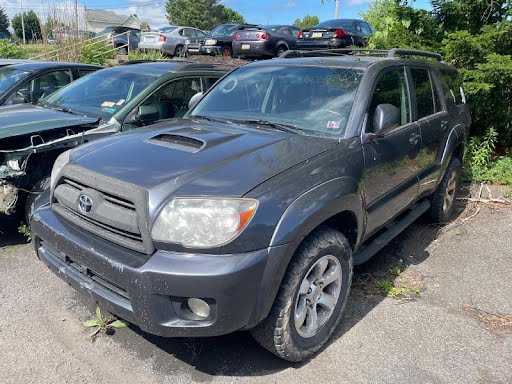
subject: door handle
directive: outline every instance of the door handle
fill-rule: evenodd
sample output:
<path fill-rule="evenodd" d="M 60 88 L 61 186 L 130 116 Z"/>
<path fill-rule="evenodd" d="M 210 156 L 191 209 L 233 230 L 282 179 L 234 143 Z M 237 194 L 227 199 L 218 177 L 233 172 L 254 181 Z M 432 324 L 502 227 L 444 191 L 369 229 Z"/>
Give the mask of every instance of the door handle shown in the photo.
<path fill-rule="evenodd" d="M 419 141 L 421 137 L 419 134 L 412 133 L 410 136 L 409 143 L 412 145 L 416 145 Z"/>

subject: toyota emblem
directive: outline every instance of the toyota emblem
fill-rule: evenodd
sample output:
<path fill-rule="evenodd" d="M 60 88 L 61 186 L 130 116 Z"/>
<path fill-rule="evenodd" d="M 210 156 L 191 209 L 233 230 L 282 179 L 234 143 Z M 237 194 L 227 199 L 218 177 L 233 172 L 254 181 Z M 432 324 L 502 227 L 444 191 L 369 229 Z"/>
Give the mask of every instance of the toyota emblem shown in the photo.
<path fill-rule="evenodd" d="M 84 213 L 88 213 L 91 211 L 93 204 L 92 199 L 88 196 L 84 194 L 83 194 L 79 196 L 78 203 L 78 207 L 80 211 Z"/>

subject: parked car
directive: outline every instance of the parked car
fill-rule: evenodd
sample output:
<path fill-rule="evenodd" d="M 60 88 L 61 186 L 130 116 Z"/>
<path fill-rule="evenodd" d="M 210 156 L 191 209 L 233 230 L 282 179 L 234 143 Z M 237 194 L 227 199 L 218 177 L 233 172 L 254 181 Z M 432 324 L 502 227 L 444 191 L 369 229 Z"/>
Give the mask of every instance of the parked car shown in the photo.
<path fill-rule="evenodd" d="M 265 26 L 242 26 L 234 33 L 233 40 L 233 52 L 235 56 L 243 57 L 264 58 L 279 56 L 287 50 L 296 48 L 296 42 L 300 29 L 293 26 L 285 25 L 267 25 Z"/>
<path fill-rule="evenodd" d="M 335 19 L 322 22 L 313 27 L 302 30 L 298 36 L 297 48 L 302 49 L 319 49 L 342 48 L 350 46 L 365 47 L 367 44 L 367 38 L 374 33 L 374 29 L 370 24 L 360 20 L 354 19 Z"/>
<path fill-rule="evenodd" d="M 7 215 L 30 217 L 32 204 L 38 195 L 45 188 L 54 161 L 60 153 L 67 149 L 100 137 L 145 126 L 160 120 L 183 116 L 187 112 L 189 99 L 198 92 L 206 90 L 226 72 L 226 68 L 198 64 L 161 62 L 124 65 L 102 70 L 89 75 L 52 94 L 37 105 L 17 105 L 0 109 L 0 212 L 0 220 Z"/>
<path fill-rule="evenodd" d="M 3 67 L 15 64 L 26 63 L 32 62 L 31 60 L 25 59 L 0 59 L 0 68 Z"/>
<path fill-rule="evenodd" d="M 126 55 L 130 51 L 136 50 L 138 46 L 140 39 L 141 31 L 138 29 L 127 27 L 122 27 L 114 26 L 112 27 L 108 27 L 103 30 L 96 35 L 99 36 L 105 36 L 105 40 L 114 47 L 115 47 L 120 55 Z"/>
<path fill-rule="evenodd" d="M 7 41 L 15 43 L 15 41 L 9 34 L 2 32 L 0 32 L 0 40 L 9 40 Z"/>
<path fill-rule="evenodd" d="M 176 56 L 180 57 L 185 55 L 185 52 L 190 53 L 199 53 L 199 48 L 201 40 L 204 40 L 206 33 L 196 28 L 186 27 L 174 26 L 172 27 L 165 27 L 157 31 L 150 31 L 142 33 L 140 42 L 138 46 L 139 50 L 158 50 L 164 54 L 172 56 Z"/>
<path fill-rule="evenodd" d="M 232 45 L 234 33 L 242 27 L 257 26 L 255 25 L 237 24 L 229 23 L 227 24 L 220 24 L 213 28 L 207 35 L 201 44 L 200 53 L 206 55 L 221 55 L 225 57 L 233 57 L 233 47 Z"/>
<path fill-rule="evenodd" d="M 67 40 L 72 39 L 85 40 L 90 39 L 96 36 L 96 33 L 88 31 L 72 29 L 60 28 L 56 28 L 52 30 L 50 35 L 46 37 L 46 41 L 50 44 L 54 44 L 66 42 Z"/>
<path fill-rule="evenodd" d="M 110 311 L 150 333 L 165 336 L 205 337 L 250 329 L 258 342 L 281 358 L 291 361 L 307 360 L 328 341 L 341 318 L 351 286 L 353 265 L 366 261 L 425 211 L 436 222 L 447 222 L 453 211 L 470 117 L 456 70 L 434 53 L 394 49 L 384 57 L 351 55 L 283 58 L 252 63 L 234 70 L 209 90 L 182 120 L 159 123 L 139 132 L 98 141 L 61 154 L 52 171 L 50 201 L 35 212 L 32 223 L 33 244 L 39 258 L 60 277 Z"/>
<path fill-rule="evenodd" d="M 102 68 L 98 66 L 74 63 L 58 62 L 19 61 L 2 60 L 0 63 L 0 106 L 5 105 L 32 103 L 37 103 L 42 97 L 46 97 L 59 89 L 84 75 L 94 72 Z M 2 63 L 10 63 L 10 65 L 2 65 Z"/>

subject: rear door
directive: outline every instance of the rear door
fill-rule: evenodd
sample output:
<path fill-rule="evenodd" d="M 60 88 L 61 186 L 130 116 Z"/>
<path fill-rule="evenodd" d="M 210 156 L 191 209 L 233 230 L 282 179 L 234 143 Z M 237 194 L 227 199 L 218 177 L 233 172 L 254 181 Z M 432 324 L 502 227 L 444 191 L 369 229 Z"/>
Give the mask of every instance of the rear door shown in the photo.
<path fill-rule="evenodd" d="M 420 194 L 433 189 L 440 175 L 440 160 L 442 156 L 442 148 L 441 143 L 445 142 L 449 129 L 449 115 L 444 102 L 440 97 L 441 91 L 439 82 L 433 71 L 424 67 L 410 67 L 409 71 L 414 95 L 414 116 L 421 129 L 422 141 L 422 147 L 417 162 L 419 170 L 420 186 Z"/>
<path fill-rule="evenodd" d="M 367 207 L 367 234 L 371 235 L 408 206 L 416 199 L 418 192 L 418 182 L 416 160 L 421 148 L 420 131 L 419 125 L 412 121 L 412 107 L 409 83 L 404 66 L 400 66 L 385 70 L 378 76 L 367 112 L 366 133 L 374 133 L 373 120 L 376 107 L 380 104 L 391 104 L 399 109 L 401 118 L 400 125 L 393 129 L 382 137 L 368 140 L 364 143 L 363 148 L 366 168 L 362 186 Z"/>

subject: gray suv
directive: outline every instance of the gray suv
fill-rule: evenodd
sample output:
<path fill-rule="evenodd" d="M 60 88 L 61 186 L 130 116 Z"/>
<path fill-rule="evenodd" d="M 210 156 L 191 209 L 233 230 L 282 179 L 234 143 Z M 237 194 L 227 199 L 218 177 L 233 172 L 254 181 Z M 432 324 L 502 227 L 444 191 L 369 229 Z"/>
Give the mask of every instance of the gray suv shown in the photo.
<path fill-rule="evenodd" d="M 280 59 L 252 63 L 234 70 L 214 85 L 183 119 L 159 123 L 145 129 L 83 145 L 58 157 L 52 172 L 50 202 L 37 210 L 32 220 L 33 242 L 38 257 L 63 279 L 109 311 L 139 326 L 143 330 L 156 335 L 196 337 L 219 335 L 249 329 L 260 344 L 283 359 L 299 362 L 309 358 L 329 340 L 343 313 L 351 285 L 353 266 L 365 262 L 424 212 L 435 222 L 446 222 L 452 215 L 470 119 L 457 71 L 434 53 L 395 49 L 388 52 L 358 51 L 352 49 L 311 53 L 290 51 Z"/>

